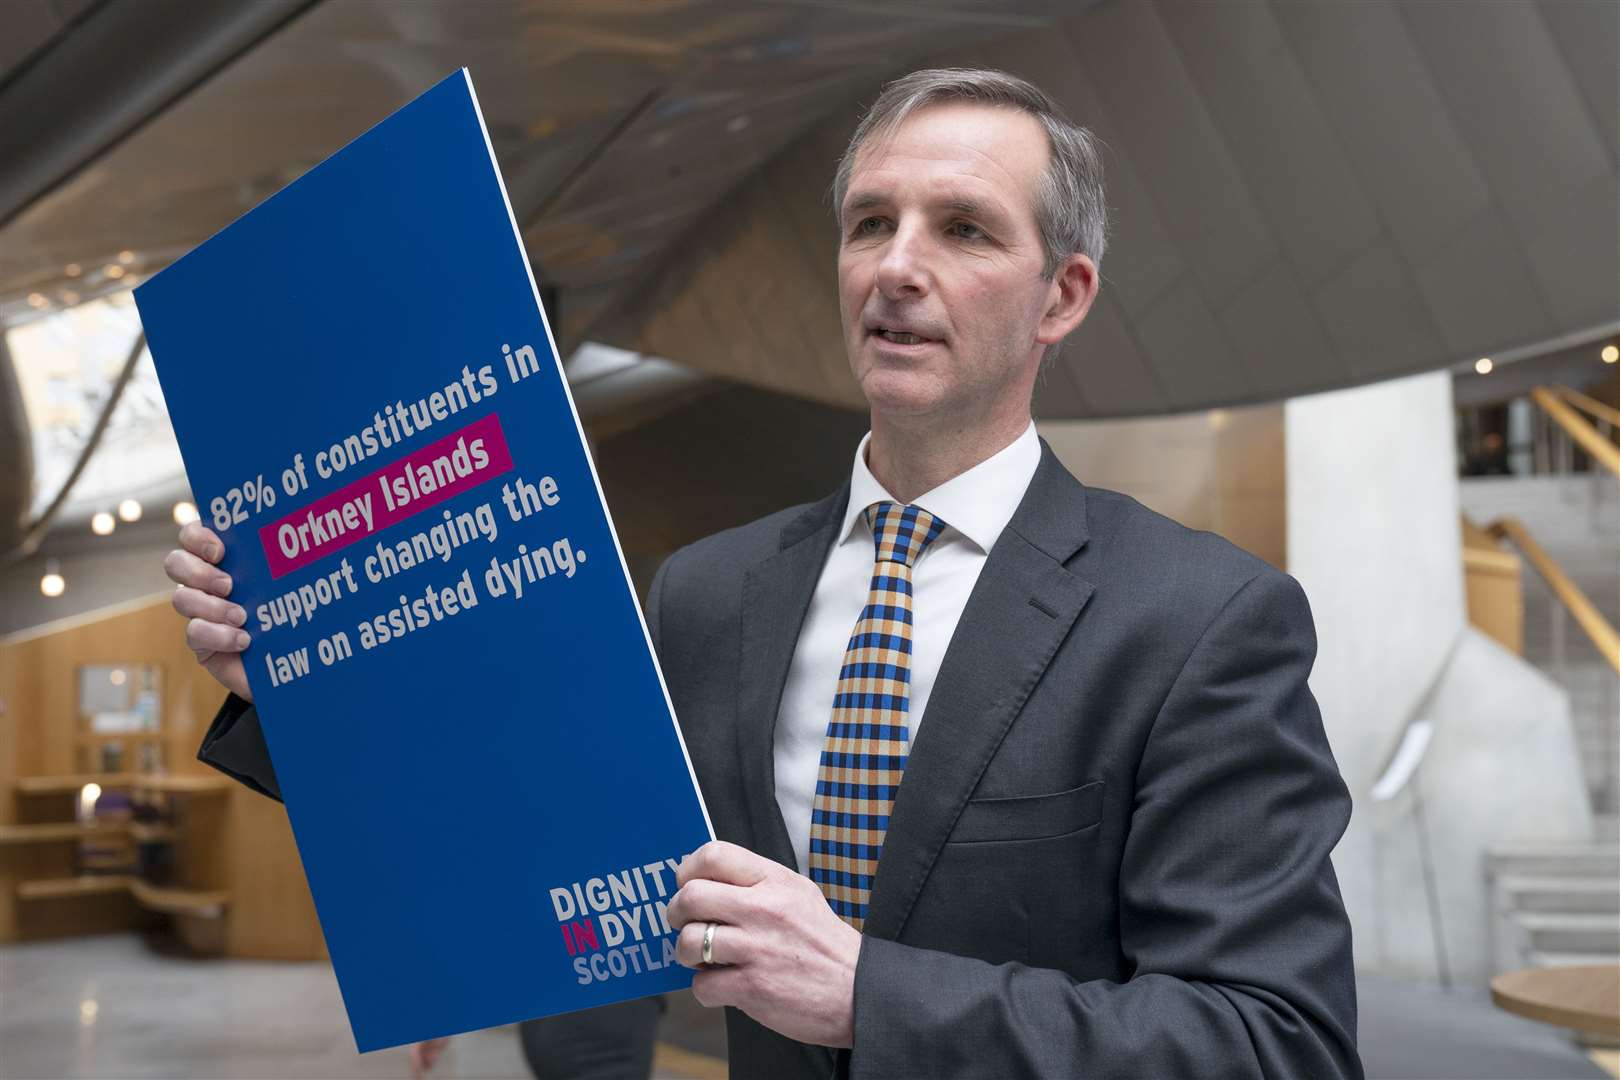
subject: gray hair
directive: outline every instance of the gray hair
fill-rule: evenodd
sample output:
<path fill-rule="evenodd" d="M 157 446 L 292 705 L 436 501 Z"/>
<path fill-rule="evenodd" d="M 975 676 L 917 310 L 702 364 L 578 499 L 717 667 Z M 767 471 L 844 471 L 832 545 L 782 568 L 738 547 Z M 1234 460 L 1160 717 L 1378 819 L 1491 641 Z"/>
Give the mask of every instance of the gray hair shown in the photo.
<path fill-rule="evenodd" d="M 1072 122 L 1049 96 L 1029 82 L 1005 72 L 989 69 L 942 68 L 916 71 L 887 84 L 857 126 L 838 165 L 833 186 L 833 214 L 840 213 L 858 150 L 869 138 L 893 132 L 914 110 L 944 102 L 966 102 L 1017 109 L 1039 121 L 1049 139 L 1050 160 L 1036 187 L 1033 209 L 1044 252 L 1043 275 L 1050 279 L 1070 254 L 1085 253 L 1099 268 L 1106 244 L 1107 213 L 1099 142 L 1089 130 Z"/>

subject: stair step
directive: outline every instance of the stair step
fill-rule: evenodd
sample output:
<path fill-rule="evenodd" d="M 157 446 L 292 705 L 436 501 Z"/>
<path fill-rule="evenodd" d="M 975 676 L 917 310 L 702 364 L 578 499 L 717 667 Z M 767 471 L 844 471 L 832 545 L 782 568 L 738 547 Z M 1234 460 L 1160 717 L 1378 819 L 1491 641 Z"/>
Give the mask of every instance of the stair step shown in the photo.
<path fill-rule="evenodd" d="M 1620 915 L 1620 880 L 1595 877 L 1556 878 L 1550 877 L 1509 876 L 1498 880 L 1497 885 L 1500 906 L 1506 911 L 1544 913 L 1578 913 Z"/>
<path fill-rule="evenodd" d="M 1620 953 L 1539 952 L 1535 950 L 1526 956 L 1527 967 L 1537 968 L 1620 964 Z"/>
<path fill-rule="evenodd" d="M 1591 877 L 1620 880 L 1620 851 L 1613 846 L 1593 844 L 1538 847 L 1520 847 L 1497 849 L 1487 855 L 1487 874 L 1493 878 L 1518 877 L 1570 878 Z"/>
<path fill-rule="evenodd" d="M 1609 914 L 1514 912 L 1510 918 L 1520 927 L 1530 951 L 1547 953 L 1572 952 L 1591 954 L 1610 953 L 1620 955 L 1620 918 Z"/>

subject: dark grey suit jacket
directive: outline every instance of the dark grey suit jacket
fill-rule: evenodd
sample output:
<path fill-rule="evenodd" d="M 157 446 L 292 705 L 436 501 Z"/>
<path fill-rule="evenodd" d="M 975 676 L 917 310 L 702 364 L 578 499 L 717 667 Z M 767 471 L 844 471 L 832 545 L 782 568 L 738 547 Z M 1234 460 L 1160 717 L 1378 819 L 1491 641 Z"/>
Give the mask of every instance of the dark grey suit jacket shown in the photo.
<path fill-rule="evenodd" d="M 1350 930 L 1329 858 L 1351 811 L 1307 683 L 1316 643 L 1307 601 L 1296 581 L 1212 534 L 1191 531 L 1119 494 L 1081 486 L 1043 444 L 1042 459 L 1026 495 L 986 562 L 942 663 L 895 805 L 874 888 L 856 977 L 854 1051 L 799 1045 L 728 1009 L 731 1072 L 740 1077 L 1299 1078 L 1359 1077 Z M 847 486 L 827 498 L 700 541 L 669 558 L 652 584 L 646 616 L 717 834 L 793 867 L 792 846 L 774 796 L 773 737 L 778 705 L 801 625 L 849 494 Z M 257 728 L 225 723 L 227 708 L 204 747 L 204 758 L 264 787 Z"/>

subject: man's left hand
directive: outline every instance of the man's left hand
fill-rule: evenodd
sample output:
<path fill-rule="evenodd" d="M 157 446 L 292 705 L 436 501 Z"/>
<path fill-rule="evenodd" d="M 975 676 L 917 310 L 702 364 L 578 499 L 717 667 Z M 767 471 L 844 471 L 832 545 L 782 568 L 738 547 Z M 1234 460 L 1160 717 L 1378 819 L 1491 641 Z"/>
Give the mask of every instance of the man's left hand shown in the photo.
<path fill-rule="evenodd" d="M 861 934 L 833 912 L 815 883 L 779 864 L 733 844 L 714 840 L 681 861 L 677 876 L 678 891 L 667 910 L 669 925 L 678 928 L 677 959 L 682 965 L 697 969 L 693 984 L 694 995 L 705 1007 L 735 1006 L 760 1023 L 796 1041 L 839 1048 L 853 1046 L 853 981 L 861 947 Z M 710 923 L 717 926 L 712 942 L 712 966 L 701 963 L 702 938 Z"/>

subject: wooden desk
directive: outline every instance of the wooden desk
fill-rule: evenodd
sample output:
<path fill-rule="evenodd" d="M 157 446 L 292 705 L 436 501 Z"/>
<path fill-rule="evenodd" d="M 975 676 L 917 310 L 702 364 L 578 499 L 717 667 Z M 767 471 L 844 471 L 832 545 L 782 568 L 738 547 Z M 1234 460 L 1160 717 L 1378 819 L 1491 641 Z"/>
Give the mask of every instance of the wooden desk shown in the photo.
<path fill-rule="evenodd" d="M 1491 980 L 1491 995 L 1494 1004 L 1505 1010 L 1534 1020 L 1591 1034 L 1620 1038 L 1620 963 L 1599 965 L 1528 969 L 1501 974 Z"/>

